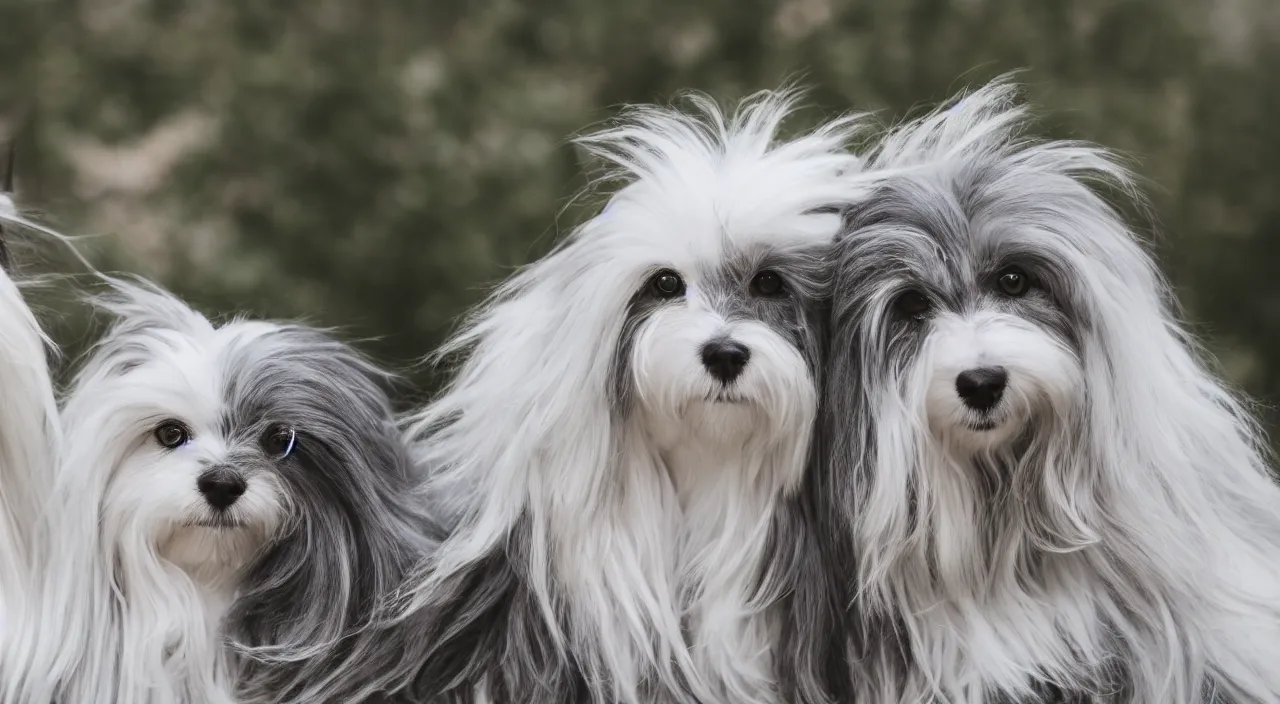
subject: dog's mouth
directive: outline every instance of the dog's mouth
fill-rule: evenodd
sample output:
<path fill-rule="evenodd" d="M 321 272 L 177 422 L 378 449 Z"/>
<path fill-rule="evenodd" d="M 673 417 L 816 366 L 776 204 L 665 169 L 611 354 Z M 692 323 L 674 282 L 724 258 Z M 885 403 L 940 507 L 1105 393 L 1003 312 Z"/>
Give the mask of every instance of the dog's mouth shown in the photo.
<path fill-rule="evenodd" d="M 748 398 L 730 388 L 721 388 L 707 394 L 703 401 L 710 403 L 739 404 L 744 404 L 748 403 Z"/>
<path fill-rule="evenodd" d="M 966 414 L 963 423 L 967 430 L 981 433 L 995 430 L 1004 425 L 1008 416 L 998 407 L 990 410 L 978 412 L 972 411 Z"/>
<path fill-rule="evenodd" d="M 974 421 L 970 421 L 967 425 L 968 429 L 977 432 L 984 432 L 996 429 L 1001 424 L 993 419 L 986 417 Z"/>
<path fill-rule="evenodd" d="M 231 530 L 244 528 L 248 525 L 243 521 L 230 516 L 218 515 L 210 517 L 205 517 L 189 521 L 183 524 L 186 527 L 196 527 L 223 530 Z"/>

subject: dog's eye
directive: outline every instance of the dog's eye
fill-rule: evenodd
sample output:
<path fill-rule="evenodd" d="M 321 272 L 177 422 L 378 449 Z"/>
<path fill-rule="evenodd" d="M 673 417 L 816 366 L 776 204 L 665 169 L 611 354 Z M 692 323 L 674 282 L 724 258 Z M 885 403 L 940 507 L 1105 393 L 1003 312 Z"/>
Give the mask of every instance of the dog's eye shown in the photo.
<path fill-rule="evenodd" d="M 1011 267 L 1000 272 L 997 277 L 997 285 L 1001 292 L 1010 297 L 1019 297 L 1024 296 L 1030 287 L 1030 281 L 1028 276 L 1021 270 L 1015 267 Z"/>
<path fill-rule="evenodd" d="M 153 432 L 155 438 L 158 444 L 167 449 L 174 449 L 186 444 L 190 439 L 190 432 L 181 422 L 173 420 L 166 420 L 158 425 Z"/>
<path fill-rule="evenodd" d="M 894 302 L 894 308 L 900 314 L 906 317 L 921 318 L 930 310 L 931 304 L 928 298 L 921 292 L 914 290 L 908 290 L 899 295 Z"/>
<path fill-rule="evenodd" d="M 675 272 L 671 270 L 661 270 L 650 279 L 649 287 L 653 295 L 661 299 L 668 299 L 675 298 L 684 294 L 686 287 L 682 278 Z"/>
<path fill-rule="evenodd" d="M 784 283 L 782 277 L 774 271 L 763 271 L 756 274 L 751 283 L 752 290 L 758 295 L 768 297 L 779 296 L 784 290 Z"/>
<path fill-rule="evenodd" d="M 262 439 L 262 448 L 267 455 L 277 459 L 283 459 L 291 454 L 296 444 L 296 433 L 293 428 L 287 425 L 279 424 L 268 429 Z"/>

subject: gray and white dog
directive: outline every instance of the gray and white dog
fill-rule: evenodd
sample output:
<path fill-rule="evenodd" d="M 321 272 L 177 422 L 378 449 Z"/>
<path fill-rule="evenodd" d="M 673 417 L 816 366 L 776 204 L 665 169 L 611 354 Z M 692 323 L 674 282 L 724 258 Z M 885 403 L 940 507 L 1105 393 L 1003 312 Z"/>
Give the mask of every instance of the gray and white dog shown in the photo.
<path fill-rule="evenodd" d="M 353 349 L 321 331 L 297 325 L 237 319 L 218 326 L 157 286 L 114 280 L 109 294 L 96 300 L 115 322 L 84 363 L 61 412 L 66 437 L 47 517 L 48 563 L 34 641 L 27 650 L 15 702 L 127 702 L 141 704 L 320 699 L 315 690 L 331 678 L 353 679 L 345 663 L 359 661 L 363 632 L 380 597 L 390 592 L 434 544 L 432 525 L 413 498 L 413 466 L 387 399 L 385 374 Z"/>
<path fill-rule="evenodd" d="M 840 181 L 859 167 L 844 147 L 858 124 L 846 118 L 794 139 L 780 137 L 780 123 L 793 111 L 793 92 L 759 94 L 728 116 L 707 98 L 693 97 L 693 110 L 635 107 L 616 125 L 581 142 L 616 167 L 617 188 L 606 207 L 551 253 L 507 282 L 471 319 L 450 347 L 466 358 L 446 393 L 419 414 L 413 429 L 424 465 L 436 469 L 433 492 L 453 497 L 461 525 L 406 595 L 401 629 L 410 637 L 389 640 L 405 655 L 373 685 L 414 702 L 624 703 L 777 701 L 773 664 L 780 577 L 792 555 L 786 509 L 804 471 L 816 406 L 827 250 L 841 222 L 828 206 L 849 191 Z"/>
<path fill-rule="evenodd" d="M 806 492 L 834 579 L 797 581 L 789 641 L 810 644 L 792 649 L 794 699 L 877 702 L 996 702 L 1087 701 L 1147 704 L 1280 701 L 1280 493 L 1270 475 L 1265 440 L 1243 403 L 1218 380 L 1179 321 L 1169 288 L 1134 233 L 1092 185 L 1134 198 L 1128 175 L 1106 152 L 1086 144 L 1030 138 L 1013 85 L 1003 79 L 886 134 L 867 166 L 885 177 L 875 194 L 849 213 L 836 258 L 830 352 L 821 423 L 822 452 Z"/>

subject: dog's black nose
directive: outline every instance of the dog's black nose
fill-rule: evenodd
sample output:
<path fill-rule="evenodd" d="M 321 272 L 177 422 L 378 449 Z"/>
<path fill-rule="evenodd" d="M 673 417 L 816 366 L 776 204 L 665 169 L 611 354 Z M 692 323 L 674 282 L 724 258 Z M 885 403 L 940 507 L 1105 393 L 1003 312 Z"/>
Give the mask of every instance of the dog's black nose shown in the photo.
<path fill-rule="evenodd" d="M 706 343 L 701 350 L 701 360 L 709 373 L 724 384 L 731 383 L 740 375 L 750 359 L 750 350 L 743 344 L 729 340 L 720 339 Z"/>
<path fill-rule="evenodd" d="M 208 504 L 217 509 L 226 509 L 235 503 L 241 495 L 245 493 L 247 485 L 243 478 L 235 471 L 224 468 L 214 468 L 204 472 L 198 477 L 197 486 Z"/>
<path fill-rule="evenodd" d="M 955 384 L 958 394 L 971 409 L 987 412 L 1000 401 L 1009 376 L 1003 367 L 984 367 L 964 371 L 957 376 Z"/>

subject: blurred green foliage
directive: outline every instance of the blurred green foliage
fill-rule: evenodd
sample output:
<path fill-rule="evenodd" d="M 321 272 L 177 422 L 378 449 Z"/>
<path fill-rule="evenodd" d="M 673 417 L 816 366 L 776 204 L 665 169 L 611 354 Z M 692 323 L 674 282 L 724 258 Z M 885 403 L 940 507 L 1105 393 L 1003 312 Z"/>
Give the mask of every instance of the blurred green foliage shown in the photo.
<path fill-rule="evenodd" d="M 437 346 L 460 313 L 513 268 L 538 256 L 592 204 L 572 197 L 586 183 L 581 160 L 567 139 L 613 115 L 621 103 L 663 101 L 689 87 L 731 100 L 795 77 L 812 86 L 810 123 L 849 109 L 873 110 L 889 122 L 1005 71 L 1018 68 L 1051 133 L 1095 140 L 1125 153 L 1148 182 L 1161 235 L 1159 252 L 1189 312 L 1235 379 L 1263 400 L 1280 400 L 1280 218 L 1280 39 L 1280 13 L 1269 0 L 647 0 L 364 0 L 217 0 L 0 0 L 0 125 L 22 124 L 20 184 L 25 200 L 67 232 L 104 234 L 91 242 L 97 262 L 156 278 L 207 311 L 298 317 L 344 329 L 385 362 L 404 369 Z M 425 389 L 437 382 L 426 366 L 408 370 Z"/>

